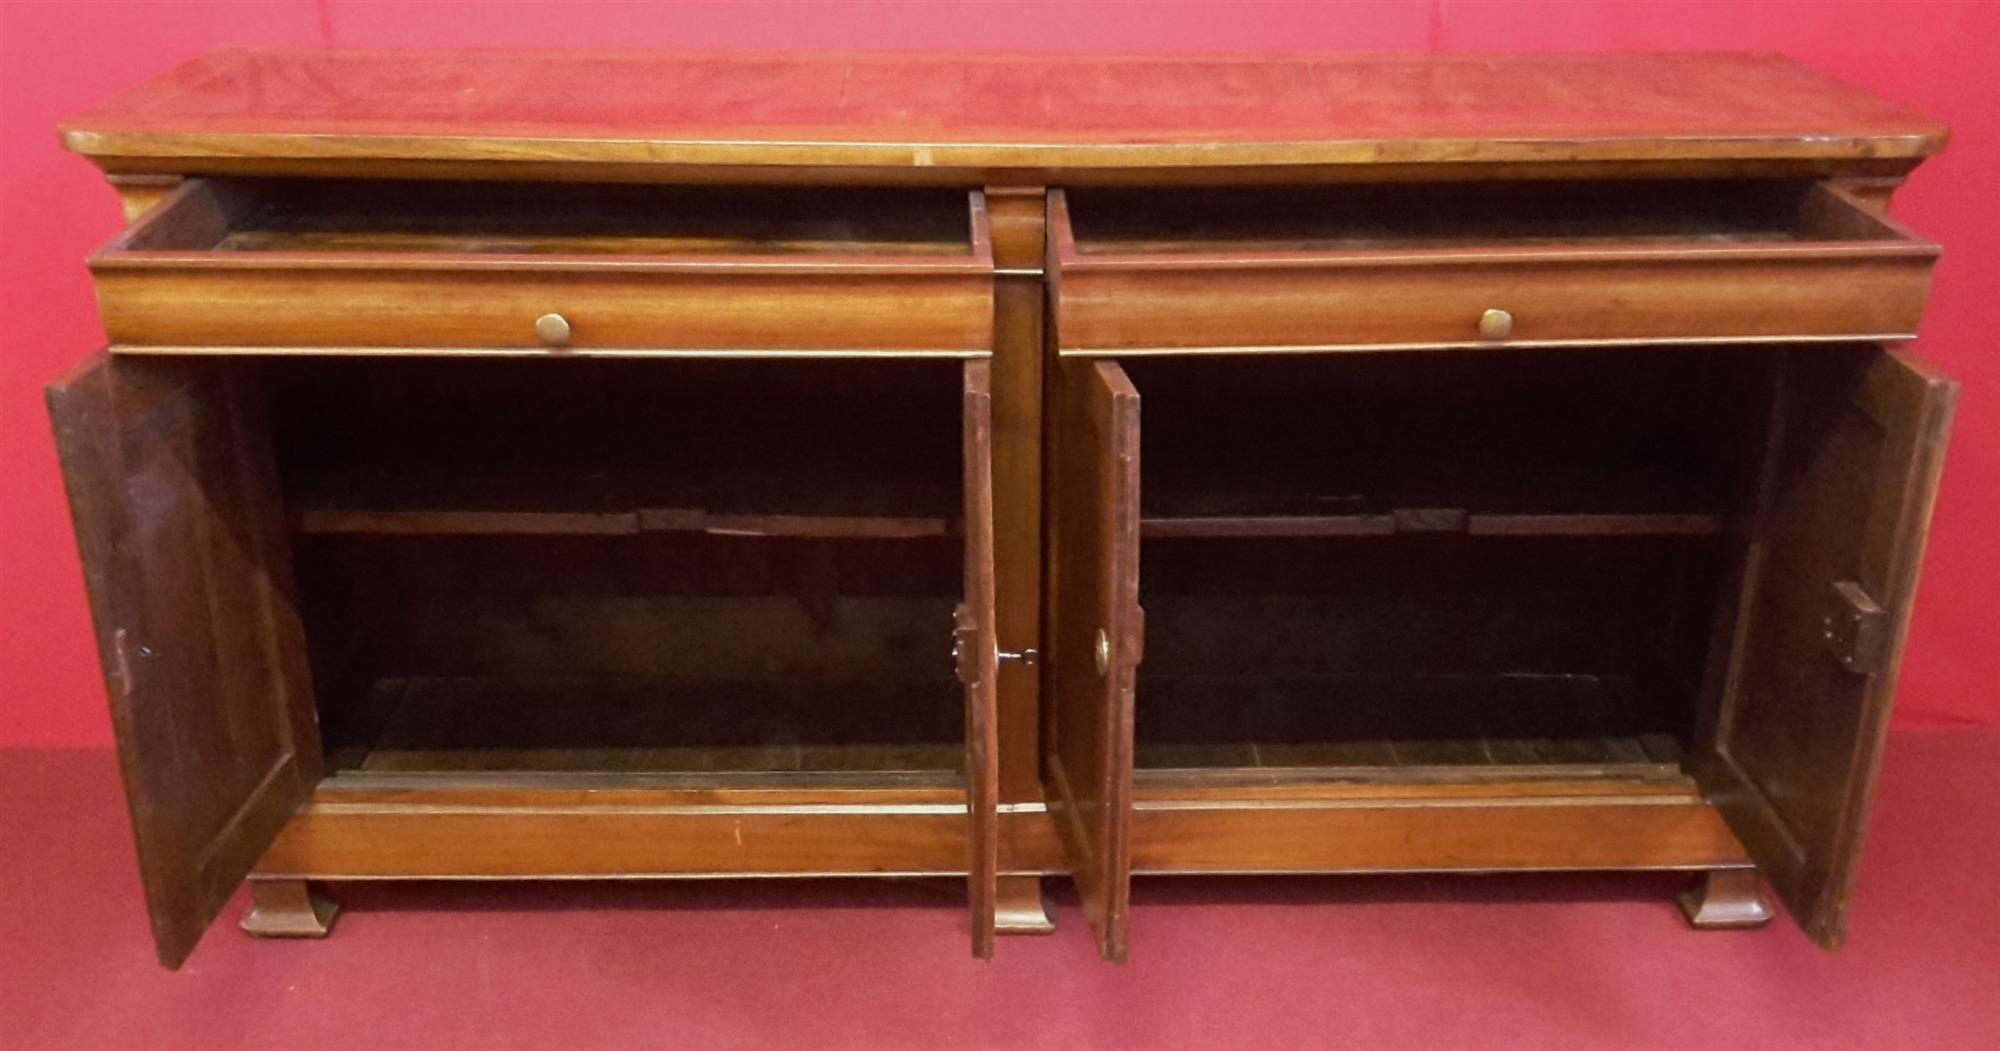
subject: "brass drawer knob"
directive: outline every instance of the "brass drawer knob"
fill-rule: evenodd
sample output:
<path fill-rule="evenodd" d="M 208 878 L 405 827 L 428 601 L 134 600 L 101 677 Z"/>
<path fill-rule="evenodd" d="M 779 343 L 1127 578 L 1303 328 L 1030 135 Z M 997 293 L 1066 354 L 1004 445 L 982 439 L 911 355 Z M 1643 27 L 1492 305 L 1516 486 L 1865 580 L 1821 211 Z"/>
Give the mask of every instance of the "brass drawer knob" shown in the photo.
<path fill-rule="evenodd" d="M 551 312 L 543 315 L 536 319 L 534 326 L 537 337 L 545 344 L 551 347 L 564 347 L 569 344 L 571 337 L 571 326 L 567 319 L 560 313 Z"/>
<path fill-rule="evenodd" d="M 1513 331 L 1514 319 L 1510 312 L 1500 309 L 1486 309 L 1479 319 L 1479 332 L 1484 339 L 1500 340 L 1509 338 Z"/>

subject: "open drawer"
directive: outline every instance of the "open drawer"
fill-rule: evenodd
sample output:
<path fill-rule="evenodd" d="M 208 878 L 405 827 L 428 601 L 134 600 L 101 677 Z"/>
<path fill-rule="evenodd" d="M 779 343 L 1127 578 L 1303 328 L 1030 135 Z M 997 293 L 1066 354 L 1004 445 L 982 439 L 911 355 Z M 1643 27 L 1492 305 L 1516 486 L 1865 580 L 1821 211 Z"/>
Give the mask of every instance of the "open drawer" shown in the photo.
<path fill-rule="evenodd" d="M 481 353 L 485 354 L 859 356 L 916 355 L 971 357 L 990 354 L 992 262 L 983 194 L 949 189 L 630 186 L 567 184 L 191 179 L 90 261 L 112 350 L 130 353 Z"/>
<path fill-rule="evenodd" d="M 1050 194 L 1051 264 L 1062 353 L 1074 355 L 1528 345 L 1905 339 L 1916 332 L 1938 248 L 1831 185 L 1774 180 L 1685 182 L 1459 183 L 1330 186 L 1277 191 L 1080 189 Z"/>

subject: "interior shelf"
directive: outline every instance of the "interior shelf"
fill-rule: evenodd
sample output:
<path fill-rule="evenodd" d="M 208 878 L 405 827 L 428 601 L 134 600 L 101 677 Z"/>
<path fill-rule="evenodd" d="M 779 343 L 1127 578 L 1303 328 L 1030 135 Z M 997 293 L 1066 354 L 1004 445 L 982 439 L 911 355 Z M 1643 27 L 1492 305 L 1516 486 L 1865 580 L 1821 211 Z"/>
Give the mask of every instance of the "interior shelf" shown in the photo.
<path fill-rule="evenodd" d="M 910 538 L 960 535 L 963 526 L 953 511 L 960 496 L 951 485 L 924 486 L 908 480 L 847 477 L 836 485 L 770 476 L 738 475 L 726 486 L 695 471 L 537 471 L 517 465 L 501 471 L 402 464 L 393 471 L 333 471 L 298 479 L 293 500 L 293 527 L 302 533 L 631 535 L 643 532 L 686 532 L 719 535 L 849 538 Z"/>
<path fill-rule="evenodd" d="M 1277 515 L 1145 515 L 1140 523 L 1143 538 L 1232 538 L 1382 537 L 1416 533 L 1462 533 L 1474 536 L 1712 536 L 1724 533 L 1728 522 L 1722 514 L 1632 513 L 1497 514 L 1468 512 L 1457 508 L 1423 508 L 1379 514 Z"/>

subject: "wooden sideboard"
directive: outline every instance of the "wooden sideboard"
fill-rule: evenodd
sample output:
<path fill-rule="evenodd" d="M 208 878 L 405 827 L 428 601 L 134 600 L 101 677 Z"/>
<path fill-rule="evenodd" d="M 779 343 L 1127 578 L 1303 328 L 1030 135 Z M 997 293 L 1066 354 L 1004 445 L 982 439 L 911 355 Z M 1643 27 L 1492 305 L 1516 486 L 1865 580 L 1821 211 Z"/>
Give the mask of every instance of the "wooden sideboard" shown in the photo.
<path fill-rule="evenodd" d="M 132 225 L 90 260 L 110 349 L 49 388 L 160 959 L 177 966 L 247 876 L 252 934 L 323 936 L 335 915 L 318 882 L 372 879 L 926 875 L 967 879 L 974 954 L 1000 933 L 1049 930 L 1041 878 L 1071 877 L 1105 957 L 1124 959 L 1133 874 L 1683 869 L 1696 927 L 1761 924 L 1766 883 L 1816 942 L 1839 944 L 1956 386 L 1910 354 L 1938 248 L 1886 215 L 1892 190 L 1945 140 L 1938 124 L 1773 55 L 1357 56 L 1319 59 L 694 55 L 226 50 L 198 59 L 67 123 L 63 141 L 108 173 Z"/>

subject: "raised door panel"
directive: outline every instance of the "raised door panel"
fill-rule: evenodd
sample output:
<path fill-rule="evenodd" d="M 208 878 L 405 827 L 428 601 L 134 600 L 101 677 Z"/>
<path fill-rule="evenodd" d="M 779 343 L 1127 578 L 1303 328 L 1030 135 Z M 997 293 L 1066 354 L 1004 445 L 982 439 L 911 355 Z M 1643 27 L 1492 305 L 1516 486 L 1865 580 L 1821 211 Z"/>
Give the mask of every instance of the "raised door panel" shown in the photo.
<path fill-rule="evenodd" d="M 1129 817 L 1133 777 L 1134 685 L 1143 639 L 1138 593 L 1139 517 L 1139 402 L 1137 392 L 1115 362 L 1068 361 L 1059 373 L 1061 411 L 1056 459 L 1055 619 L 1050 641 L 1055 690 L 1045 741 L 1049 802 L 1083 906 L 1105 959 L 1125 959 L 1130 877 Z"/>
<path fill-rule="evenodd" d="M 1889 714 L 1895 677 L 1957 387 L 1916 358 L 1868 346 L 1794 351 L 1786 364 L 1776 406 L 1775 441 L 1747 566 L 1747 579 L 1728 675 L 1712 730 L 1699 743 L 1697 774 L 1778 895 L 1813 939 L 1830 948 L 1840 944 Z"/>
<path fill-rule="evenodd" d="M 320 777 L 321 757 L 303 633 L 296 611 L 276 472 L 252 389 L 240 373 L 208 362 L 129 362 L 102 355 L 48 388 L 47 397 L 83 563 L 153 933 L 161 963 L 177 967 Z"/>
<path fill-rule="evenodd" d="M 968 862 L 972 947 L 975 957 L 991 958 L 995 936 L 998 862 L 998 730 L 996 704 L 998 657 L 992 468 L 992 417 L 989 363 L 977 360 L 964 365 L 963 404 L 963 451 L 965 507 L 965 599 L 959 609 L 955 653 L 959 676 L 965 687 L 966 777 L 969 857 Z"/>

